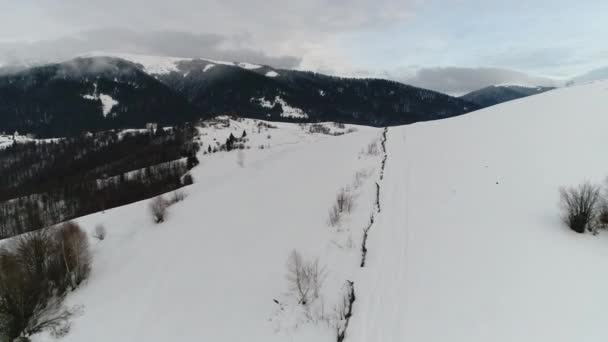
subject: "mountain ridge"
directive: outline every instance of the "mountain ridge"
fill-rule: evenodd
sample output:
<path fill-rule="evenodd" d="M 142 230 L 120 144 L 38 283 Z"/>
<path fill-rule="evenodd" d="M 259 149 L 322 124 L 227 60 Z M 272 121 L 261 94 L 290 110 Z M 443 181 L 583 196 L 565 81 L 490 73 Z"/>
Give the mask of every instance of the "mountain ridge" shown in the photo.
<path fill-rule="evenodd" d="M 355 79 L 330 76 L 309 72 L 279 69 L 248 63 L 214 61 L 201 59 L 161 58 L 161 63 L 154 68 L 138 59 L 128 60 L 110 56 L 77 57 L 66 62 L 33 67 L 0 75 L 0 131 L 33 133 L 43 137 L 79 134 L 84 131 L 123 128 L 139 128 L 150 122 L 169 125 L 224 114 L 275 121 L 298 122 L 313 122 L 330 121 L 375 126 L 393 126 L 456 116 L 478 109 L 479 105 L 440 93 L 391 81 L 378 79 Z M 109 113 L 96 92 L 103 92 L 117 102 Z M 289 113 L 302 113 L 296 117 Z"/>

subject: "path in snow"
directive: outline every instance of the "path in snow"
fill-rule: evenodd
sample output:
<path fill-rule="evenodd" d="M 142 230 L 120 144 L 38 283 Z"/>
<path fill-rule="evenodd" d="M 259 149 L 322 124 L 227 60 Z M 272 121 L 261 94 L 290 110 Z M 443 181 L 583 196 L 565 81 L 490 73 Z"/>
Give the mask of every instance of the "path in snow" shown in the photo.
<path fill-rule="evenodd" d="M 361 274 L 362 281 L 358 281 L 358 295 L 349 334 L 349 342 L 362 341 L 394 341 L 396 337 L 402 336 L 400 330 L 404 329 L 402 318 L 407 307 L 407 289 L 401 287 L 406 283 L 407 273 L 407 242 L 408 238 L 407 219 L 407 210 L 402 205 L 407 202 L 407 177 L 403 177 L 407 172 L 406 160 L 402 155 L 406 141 L 403 131 L 397 131 L 389 130 L 387 140 L 387 154 L 385 174 L 385 182 L 382 187 L 381 200 L 383 207 L 382 213 L 376 217 L 373 234 L 369 235 L 367 263 Z M 380 324 L 378 319 L 382 319 L 384 323 Z"/>

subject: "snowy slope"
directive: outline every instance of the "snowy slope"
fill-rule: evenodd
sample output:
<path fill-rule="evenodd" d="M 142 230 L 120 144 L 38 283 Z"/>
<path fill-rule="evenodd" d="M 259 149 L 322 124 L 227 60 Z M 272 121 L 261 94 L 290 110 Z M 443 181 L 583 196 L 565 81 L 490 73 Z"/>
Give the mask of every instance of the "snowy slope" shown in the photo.
<path fill-rule="evenodd" d="M 327 325 L 309 325 L 286 309 L 282 311 L 273 299 L 287 304 L 286 260 L 294 248 L 307 257 L 317 257 L 329 271 L 326 283 L 328 312 L 343 283 L 358 271 L 359 245 L 347 246 L 346 241 L 360 239 L 360 229 L 346 227 L 340 232 L 328 226 L 327 215 L 338 190 L 353 183 L 356 171 L 364 170 L 366 174 L 354 191 L 357 197 L 356 206 L 362 214 L 344 222 L 363 223 L 373 206 L 374 174 L 379 157 L 362 155 L 361 151 L 372 141 L 377 141 L 379 130 L 374 128 L 347 126 L 341 131 L 353 128 L 357 131 L 339 136 L 308 133 L 308 125 L 265 123 L 254 120 L 229 121 L 223 117 L 219 121 L 200 128 L 203 147 L 225 140 L 230 133 L 239 136 L 246 130 L 251 148 L 244 150 L 244 167 L 237 166 L 239 151 L 199 154 L 201 164 L 192 171 L 197 183 L 186 188 L 187 198 L 170 207 L 168 220 L 159 226 L 153 223 L 145 201 L 84 217 L 77 221 L 86 229 L 91 230 L 98 224 L 104 224 L 108 231 L 106 240 L 94 243 L 93 272 L 87 284 L 67 298 L 67 305 L 82 307 L 82 315 L 74 319 L 71 332 L 63 340 L 74 341 L 334 341 L 334 330 Z M 54 340 L 42 334 L 34 339 L 39 341 Z"/>
<path fill-rule="evenodd" d="M 608 303 L 608 277 L 603 270 L 608 262 L 608 236 L 578 235 L 570 231 L 560 222 L 557 205 L 558 187 L 588 180 L 600 182 L 608 175 L 608 160 L 601 155 L 606 142 L 608 82 L 599 82 L 591 85 L 561 89 L 500 105 L 457 118 L 436 122 L 418 124 L 389 130 L 386 176 L 381 198 L 386 206 L 369 238 L 368 266 L 357 281 L 358 299 L 348 341 L 484 341 L 607 341 L 608 331 L 604 317 Z"/>
<path fill-rule="evenodd" d="M 88 283 L 67 298 L 68 306 L 82 306 L 82 315 L 73 320 L 72 330 L 63 341 L 336 341 L 335 328 L 330 321 L 307 322 L 286 294 L 286 258 L 293 249 L 318 260 L 328 271 L 323 291 L 325 316 L 331 316 L 344 281 L 354 281 L 356 296 L 345 342 L 392 341 L 551 341 L 607 341 L 608 329 L 603 319 L 608 305 L 608 277 L 603 270 L 608 261 L 608 234 L 578 236 L 560 222 L 557 204 L 559 187 L 589 180 L 600 182 L 608 175 L 608 162 L 600 150 L 606 140 L 608 81 L 566 88 L 502 104 L 457 118 L 388 129 L 384 172 L 380 171 L 383 154 L 365 154 L 370 143 L 379 145 L 382 131 L 374 128 L 347 126 L 340 131 L 357 130 L 339 137 L 309 132 L 310 125 L 264 123 L 253 120 L 230 121 L 225 118 L 201 128 L 201 164 L 192 171 L 197 183 L 185 189 L 187 198 L 171 207 L 166 223 L 153 225 L 145 201 L 78 219 L 87 230 L 102 222 L 109 231 L 107 240 L 94 244 L 94 270 Z M 354 211 L 336 228 L 328 224 L 328 212 L 339 189 L 346 187 L 355 197 Z M 245 129 L 252 149 L 203 155 L 205 149 L 232 134 L 238 137 Z M 365 268 L 359 268 L 363 232 L 373 212 L 375 216 L 368 235 Z M 54 340 L 42 334 L 35 341 Z M 379 206 L 374 205 L 379 184 Z"/>

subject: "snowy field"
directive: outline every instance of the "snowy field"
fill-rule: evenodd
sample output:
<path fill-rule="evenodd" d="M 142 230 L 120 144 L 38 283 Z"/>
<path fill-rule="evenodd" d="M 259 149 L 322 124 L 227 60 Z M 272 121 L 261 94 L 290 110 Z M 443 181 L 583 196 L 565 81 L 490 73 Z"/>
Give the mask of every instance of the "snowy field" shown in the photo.
<path fill-rule="evenodd" d="M 600 183 L 608 176 L 608 159 L 602 157 L 608 123 L 608 81 L 562 89 L 506 103 L 457 118 L 408 126 L 389 130 L 385 190 L 382 199 L 387 204 L 369 241 L 369 265 L 360 276 L 349 341 L 465 341 L 470 342 L 505 341 L 608 341 L 608 329 L 604 316 L 608 306 L 608 275 L 603 271 L 608 261 L 608 232 L 597 236 L 575 234 L 561 223 L 558 210 L 558 187 L 565 185 L 575 185 L 587 180 Z"/>
<path fill-rule="evenodd" d="M 269 123 L 274 129 L 254 120 L 235 121 L 223 119 L 200 129 L 203 148 L 199 157 L 201 164 L 193 170 L 195 184 L 184 189 L 187 199 L 170 207 L 166 223 L 154 224 L 145 201 L 87 216 L 76 221 L 91 232 L 96 224 L 104 224 L 109 235 L 103 242 L 93 242 L 94 258 L 93 271 L 87 284 L 68 297 L 67 305 L 82 307 L 82 315 L 74 319 L 71 333 L 65 337 L 64 341 L 286 341 L 334 341 L 335 333 L 329 323 L 310 324 L 290 301 L 286 277 L 288 256 L 295 249 L 307 258 L 317 258 L 328 272 L 324 287 L 328 317 L 346 279 L 351 279 L 359 268 L 361 231 L 373 207 L 376 171 L 380 161 L 380 155 L 368 155 L 364 152 L 370 143 L 379 141 L 381 129 L 346 125 L 343 129 L 327 123 L 332 131 L 357 131 L 339 136 L 309 133 L 309 125 Z M 345 218 L 340 227 L 329 227 L 327 215 L 341 187 L 349 187 L 356 198 L 355 205 L 357 212 Z M 230 133 L 240 138 L 245 129 L 251 149 L 203 155 L 206 146 L 226 139 Z M 50 337 L 37 336 L 36 340 L 54 340 Z M 358 171 L 365 176 L 356 177 Z"/>
<path fill-rule="evenodd" d="M 166 223 L 153 224 L 147 200 L 82 218 L 77 221 L 90 232 L 98 224 L 104 224 L 109 233 L 105 241 L 93 242 L 93 270 L 88 283 L 67 297 L 67 305 L 83 308 L 65 341 L 336 341 L 336 323 L 332 319 L 346 280 L 354 282 L 356 297 L 345 340 L 350 342 L 391 341 L 540 341 L 607 341 L 608 329 L 603 317 L 608 307 L 608 276 L 603 270 L 608 262 L 608 232 L 598 236 L 574 234 L 560 222 L 558 207 L 558 187 L 587 181 L 602 182 L 608 174 L 608 160 L 602 154 L 608 123 L 608 81 L 557 90 L 503 104 L 456 118 L 388 129 L 386 145 L 386 166 L 382 177 L 382 129 L 351 126 L 330 129 L 350 133 L 338 136 L 310 132 L 310 125 L 223 120 L 201 128 L 201 164 L 192 171 L 196 183 L 184 189 L 188 197 L 170 207 Z M 286 261 L 294 248 L 307 258 L 317 258 L 327 273 L 314 316 L 307 316 L 288 293 Z M 329 211 L 343 187 L 354 197 L 354 208 L 333 227 L 328 221 Z M 203 154 L 205 149 L 232 134 L 239 138 L 245 129 L 250 150 Z M 366 267 L 360 268 L 362 234 L 373 212 L 376 218 L 368 233 Z M 377 181 L 381 211 L 375 206 Z M 38 335 L 36 341 L 53 341 L 52 337 Z"/>

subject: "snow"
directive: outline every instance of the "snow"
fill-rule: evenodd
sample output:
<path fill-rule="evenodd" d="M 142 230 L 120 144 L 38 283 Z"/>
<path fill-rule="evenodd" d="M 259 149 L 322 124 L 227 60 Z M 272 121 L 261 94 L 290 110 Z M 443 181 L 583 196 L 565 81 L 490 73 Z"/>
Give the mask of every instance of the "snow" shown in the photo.
<path fill-rule="evenodd" d="M 142 65 L 146 73 L 151 74 L 167 74 L 171 72 L 178 72 L 177 63 L 181 61 L 188 61 L 192 58 L 184 58 L 160 56 L 145 55 L 125 53 L 92 52 L 86 55 L 87 57 L 102 56 L 109 56 L 124 59 Z"/>
<path fill-rule="evenodd" d="M 120 103 L 114 99 L 109 95 L 97 92 L 97 84 L 94 84 L 94 90 L 93 94 L 86 94 L 82 96 L 84 98 L 88 100 L 97 100 L 101 101 L 102 105 L 102 113 L 105 118 L 110 113 L 113 107 Z"/>
<path fill-rule="evenodd" d="M 215 64 L 209 64 L 205 65 L 205 66 L 203 70 L 203 72 L 206 72 L 215 66 Z"/>
<path fill-rule="evenodd" d="M 557 204 L 559 187 L 589 180 L 601 183 L 608 174 L 608 159 L 601 157 L 608 117 L 605 113 L 608 81 L 559 89 L 454 118 L 387 129 L 385 176 L 380 178 L 381 156 L 364 153 L 370 143 L 379 144 L 381 129 L 345 125 L 345 129 L 356 128 L 356 132 L 339 136 L 308 133 L 309 125 L 219 118 L 199 128 L 203 148 L 199 154 L 201 164 L 192 171 L 196 183 L 184 189 L 188 197 L 170 208 L 167 221 L 157 226 L 151 222 L 147 200 L 77 219 L 88 231 L 101 222 L 109 230 L 107 239 L 93 244 L 94 261 L 91 279 L 67 298 L 67 306 L 82 306 L 83 314 L 73 319 L 71 332 L 59 341 L 336 341 L 332 320 L 310 323 L 287 293 L 285 262 L 294 248 L 307 258 L 318 258 L 329 274 L 322 290 L 324 312 L 330 318 L 345 280 L 353 280 L 356 296 L 346 342 L 393 341 L 539 341 L 607 341 L 608 333 L 603 317 L 608 304 L 608 277 L 602 268 L 608 263 L 608 233 L 576 235 L 561 223 Z M 336 228 L 328 225 L 328 212 L 341 187 L 354 195 L 355 207 Z M 243 130 L 248 132 L 243 167 L 237 166 L 238 151 L 203 154 L 206 146 L 225 141 L 230 133 L 238 137 Z M 368 236 L 366 266 L 359 268 L 363 230 L 375 208 L 376 183 L 379 187 L 380 208 Z M 33 341 L 57 341 L 42 333 Z M 258 99 L 263 107 L 272 102 Z"/>
<path fill-rule="evenodd" d="M 249 70 L 261 68 L 261 67 L 262 66 L 249 63 L 241 62 L 242 63 L 238 63 L 238 66 L 245 69 L 249 69 Z"/>
<path fill-rule="evenodd" d="M 41 143 L 58 142 L 63 138 L 57 138 L 37 139 L 22 135 L 14 135 L 0 134 L 0 149 L 6 148 L 11 145 L 16 141 L 18 143 L 27 143 L 34 142 L 39 144 Z"/>
<path fill-rule="evenodd" d="M 386 182 L 381 200 L 386 205 L 370 237 L 368 266 L 356 281 L 358 294 L 348 341 L 607 341 L 608 333 L 602 314 L 608 305 L 608 278 L 601 270 L 608 261 L 607 236 L 578 235 L 568 230 L 560 221 L 557 203 L 559 186 L 577 184 L 586 180 L 602 182 L 608 174 L 608 160 L 597 156 L 605 142 L 605 128 L 608 123 L 605 101 L 608 95 L 608 83 L 561 89 L 493 107 L 450 120 L 416 124 L 389 130 Z"/>
<path fill-rule="evenodd" d="M 292 118 L 300 118 L 304 119 L 308 118 L 308 114 L 307 114 L 301 109 L 291 106 L 284 100 L 280 96 L 276 96 L 273 102 L 269 101 L 264 98 L 255 99 L 251 99 L 252 102 L 257 102 L 261 106 L 265 108 L 273 108 L 277 103 L 281 105 L 283 112 L 281 113 L 281 117 Z"/>
<path fill-rule="evenodd" d="M 190 61 L 198 59 L 212 63 L 205 66 L 203 70 L 205 72 L 207 71 L 215 65 L 220 65 L 235 66 L 250 70 L 261 68 L 260 65 L 244 62 L 239 63 L 203 58 L 188 58 L 164 56 L 145 55 L 128 53 L 106 52 L 97 51 L 81 55 L 84 57 L 106 56 L 124 59 L 142 65 L 145 72 L 152 75 L 168 74 L 172 72 L 181 72 L 178 67 L 178 63 L 184 61 Z"/>
<path fill-rule="evenodd" d="M 273 78 L 279 76 L 279 75 L 280 74 L 275 71 L 270 71 L 265 74 L 266 77 L 270 77 Z"/>
<path fill-rule="evenodd" d="M 347 126 L 358 131 L 338 137 L 308 133 L 306 128 L 296 124 L 267 123 L 277 128 L 263 128 L 256 119 L 235 121 L 220 118 L 228 127 L 221 122 L 200 128 L 203 142 L 246 131 L 252 148 L 244 151 L 245 167 L 238 167 L 236 161 L 237 152 L 220 152 L 209 155 L 198 154 L 201 164 L 192 171 L 196 183 L 184 189 L 188 197 L 171 207 L 166 222 L 159 225 L 152 223 L 147 200 L 77 219 L 82 226 L 91 232 L 96 224 L 104 224 L 109 234 L 103 242 L 92 242 L 94 255 L 93 270 L 87 284 L 68 296 L 66 305 L 83 307 L 83 314 L 73 319 L 71 332 L 61 341 L 261 341 L 333 341 L 333 329 L 325 325 L 309 325 L 279 310 L 274 298 L 286 304 L 289 300 L 285 278 L 287 257 L 294 248 L 307 257 L 318 257 L 330 272 L 326 281 L 328 314 L 342 284 L 358 270 L 359 246 L 346 247 L 347 234 L 355 241 L 360 237 L 359 229 L 346 226 L 340 234 L 327 225 L 327 214 L 339 188 L 351 184 L 355 171 L 364 170 L 369 173 L 356 190 L 360 218 L 364 221 L 372 206 L 373 174 L 379 158 L 361 156 L 360 151 L 367 144 L 377 138 L 378 130 L 374 128 Z M 57 341 L 41 333 L 33 341 Z M 271 145 L 263 150 L 255 147 L 262 143 Z M 358 223 L 356 214 L 347 222 Z"/>

